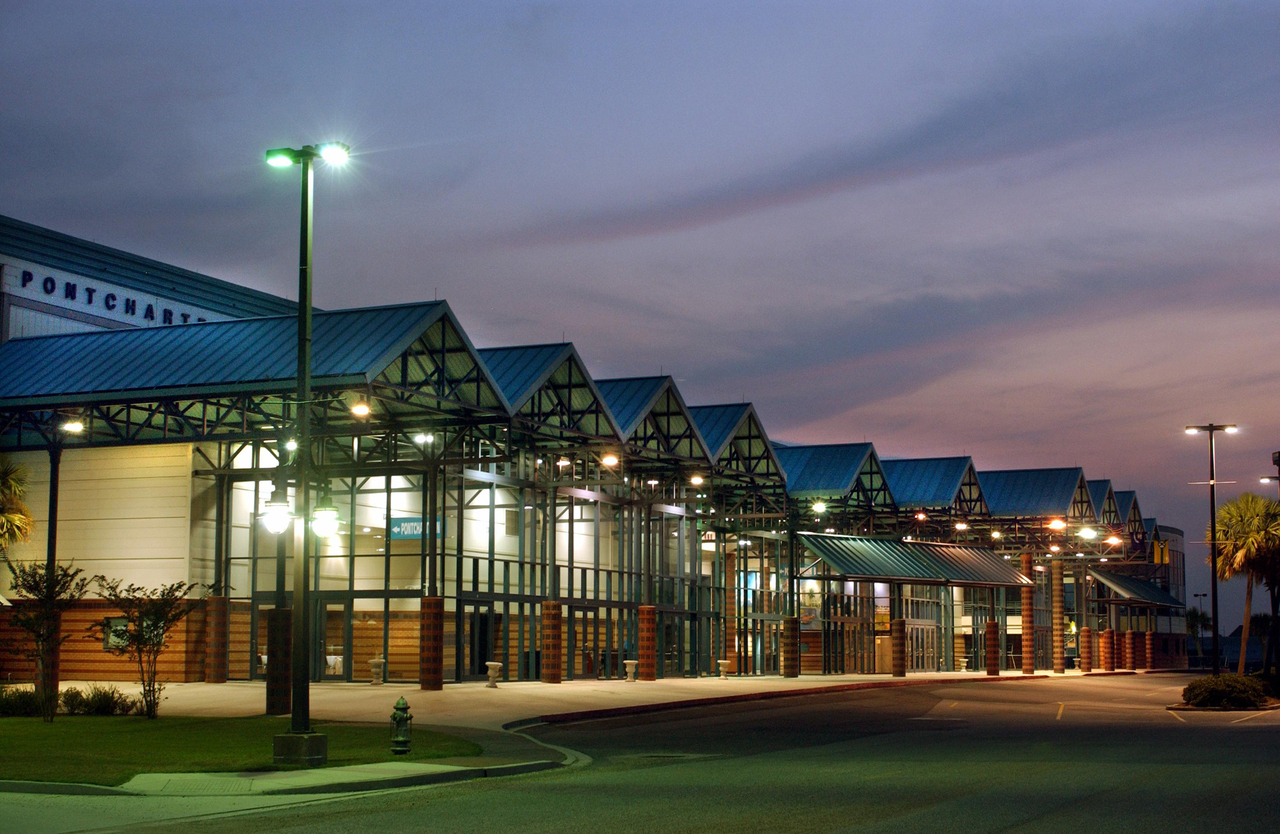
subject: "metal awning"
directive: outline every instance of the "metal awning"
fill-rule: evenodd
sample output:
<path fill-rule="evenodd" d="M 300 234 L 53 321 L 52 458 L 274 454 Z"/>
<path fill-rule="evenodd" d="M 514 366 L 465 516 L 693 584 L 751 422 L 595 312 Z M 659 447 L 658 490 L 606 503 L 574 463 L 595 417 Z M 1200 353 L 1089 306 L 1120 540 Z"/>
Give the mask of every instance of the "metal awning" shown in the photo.
<path fill-rule="evenodd" d="M 1151 582 L 1130 576 L 1090 568 L 1089 574 L 1104 585 L 1126 600 L 1134 603 L 1166 607 L 1184 608 L 1185 604 Z"/>
<path fill-rule="evenodd" d="M 811 533 L 799 533 L 799 542 L 823 561 L 836 574 L 856 579 L 911 582 L 915 583 L 981 586 L 1021 586 L 1030 584 L 1029 580 L 1000 555 L 987 548 L 960 545 Z"/>

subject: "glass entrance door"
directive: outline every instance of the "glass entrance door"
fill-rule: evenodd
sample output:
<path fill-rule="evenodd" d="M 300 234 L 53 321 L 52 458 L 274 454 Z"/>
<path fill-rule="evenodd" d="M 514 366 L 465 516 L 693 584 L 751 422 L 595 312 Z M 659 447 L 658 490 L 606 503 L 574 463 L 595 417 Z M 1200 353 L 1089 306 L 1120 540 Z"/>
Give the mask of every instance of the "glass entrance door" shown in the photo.
<path fill-rule="evenodd" d="M 351 601 L 330 601 L 320 598 L 316 603 L 316 612 L 314 628 L 313 676 L 321 680 L 350 680 L 351 670 Z"/>

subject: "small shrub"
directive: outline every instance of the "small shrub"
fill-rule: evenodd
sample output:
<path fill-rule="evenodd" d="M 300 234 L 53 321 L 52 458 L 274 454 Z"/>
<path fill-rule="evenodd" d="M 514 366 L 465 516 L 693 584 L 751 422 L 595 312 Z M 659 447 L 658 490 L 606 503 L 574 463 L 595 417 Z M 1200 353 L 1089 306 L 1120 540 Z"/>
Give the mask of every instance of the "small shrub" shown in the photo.
<path fill-rule="evenodd" d="M 91 686 L 84 698 L 85 709 L 83 714 L 97 716 L 130 715 L 138 711 L 138 701 L 126 695 L 115 686 L 101 686 L 96 684 Z"/>
<path fill-rule="evenodd" d="M 87 700 L 83 692 L 76 688 L 72 687 L 62 691 L 60 696 L 61 710 L 64 715 L 84 715 L 87 711 Z"/>
<path fill-rule="evenodd" d="M 1255 678 L 1233 674 L 1211 675 L 1196 679 L 1186 686 L 1183 691 L 1183 699 L 1186 704 L 1198 707 L 1224 707 L 1242 709 L 1258 708 L 1264 705 L 1267 697 L 1263 684 Z"/>
<path fill-rule="evenodd" d="M 0 690 L 0 717 L 34 717 L 42 715 L 42 701 L 34 689 L 3 687 Z"/>

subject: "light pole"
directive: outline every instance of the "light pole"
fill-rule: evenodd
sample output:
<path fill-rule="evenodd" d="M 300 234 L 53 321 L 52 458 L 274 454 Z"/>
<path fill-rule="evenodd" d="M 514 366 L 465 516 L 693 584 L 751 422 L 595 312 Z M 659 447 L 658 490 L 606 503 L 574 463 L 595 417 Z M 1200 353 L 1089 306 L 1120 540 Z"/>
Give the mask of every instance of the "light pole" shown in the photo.
<path fill-rule="evenodd" d="M 309 711 L 310 656 L 309 644 L 310 626 L 308 571 L 312 540 L 308 527 L 310 504 L 310 465 L 312 299 L 313 161 L 321 157 L 332 165 L 342 165 L 349 157 L 349 147 L 339 141 L 316 145 L 306 145 L 300 149 L 280 148 L 267 151 L 266 162 L 276 168 L 301 164 L 301 215 L 297 339 L 296 437 L 298 446 L 295 461 L 297 531 L 293 556 L 291 704 L 290 735 L 312 736 Z M 326 745 L 313 746 L 287 739 L 284 752 L 277 736 L 276 759 L 302 759 L 305 764 L 323 764 L 327 757 Z"/>
<path fill-rule="evenodd" d="M 1210 592 L 1211 612 L 1211 643 L 1213 656 L 1212 661 L 1213 675 L 1221 674 L 1221 666 L 1219 652 L 1217 575 L 1218 565 L 1218 545 L 1216 533 L 1216 473 L 1215 434 L 1219 431 L 1234 435 L 1239 429 L 1235 424 L 1211 424 L 1186 426 L 1185 433 L 1191 435 L 1207 432 L 1209 437 L 1209 473 L 1210 513 L 1210 540 L 1211 588 Z"/>

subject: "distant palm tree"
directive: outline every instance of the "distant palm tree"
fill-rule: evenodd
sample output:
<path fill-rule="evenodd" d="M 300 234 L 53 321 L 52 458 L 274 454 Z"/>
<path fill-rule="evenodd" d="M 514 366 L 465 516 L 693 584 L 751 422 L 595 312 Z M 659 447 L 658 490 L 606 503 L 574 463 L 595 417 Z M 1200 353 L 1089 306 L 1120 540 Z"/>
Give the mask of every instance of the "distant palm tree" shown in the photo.
<path fill-rule="evenodd" d="M 1253 587 L 1262 580 L 1260 564 L 1273 557 L 1271 551 L 1280 551 L 1280 502 L 1250 493 L 1245 493 L 1219 507 L 1217 515 L 1218 552 L 1217 572 L 1219 579 L 1228 580 L 1242 575 L 1246 580 L 1246 590 L 1240 652 L 1237 673 L 1244 673 L 1250 626 Z M 1212 533 L 1206 532 L 1206 540 Z"/>
<path fill-rule="evenodd" d="M 29 510 L 22 500 L 26 486 L 26 473 L 23 467 L 6 459 L 0 458 L 0 556 L 6 555 L 10 547 L 15 543 L 27 541 L 34 525 L 34 520 Z"/>
<path fill-rule="evenodd" d="M 1201 641 L 1201 634 L 1209 624 L 1209 616 L 1199 608 L 1191 607 L 1186 610 L 1185 621 L 1188 635 L 1194 636 L 1198 657 L 1203 658 L 1203 649 Z"/>

